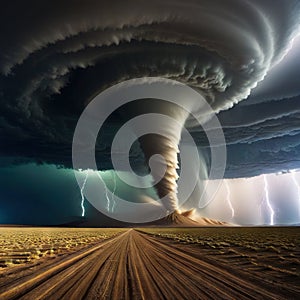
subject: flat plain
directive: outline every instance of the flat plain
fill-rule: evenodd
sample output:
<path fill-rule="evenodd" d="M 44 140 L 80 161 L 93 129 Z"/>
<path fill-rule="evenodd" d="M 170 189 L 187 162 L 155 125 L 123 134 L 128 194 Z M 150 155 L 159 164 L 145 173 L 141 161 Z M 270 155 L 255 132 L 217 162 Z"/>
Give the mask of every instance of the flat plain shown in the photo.
<path fill-rule="evenodd" d="M 201 228 L 172 228 L 108 229 L 52 228 L 1 228 L 1 245 L 2 264 L 0 268 L 0 299 L 210 299 L 300 299 L 300 227 L 266 227 L 262 228 L 222 227 L 203 227 Z"/>
<path fill-rule="evenodd" d="M 27 227 L 0 227 L 0 274 L 5 271 L 4 267 L 8 267 L 25 263 L 32 263 L 47 258 L 54 258 L 54 257 L 76 251 L 83 247 L 96 243 L 105 239 L 113 237 L 121 231 L 121 229 L 116 229 L 72 228 Z"/>

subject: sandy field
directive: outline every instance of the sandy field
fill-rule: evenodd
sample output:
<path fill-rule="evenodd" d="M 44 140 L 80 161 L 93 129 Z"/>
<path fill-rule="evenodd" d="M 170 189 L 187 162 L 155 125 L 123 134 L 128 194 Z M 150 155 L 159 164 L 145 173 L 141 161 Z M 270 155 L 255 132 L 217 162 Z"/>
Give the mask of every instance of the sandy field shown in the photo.
<path fill-rule="evenodd" d="M 156 228 L 122 229 L 34 228 L 1 228 L 0 299 L 138 299 L 300 299 L 300 228 L 255 228 L 207 227 L 205 228 Z"/>
<path fill-rule="evenodd" d="M 114 236 L 123 230 L 117 229 L 69 228 L 17 227 L 0 227 L 0 274 L 4 271 L 4 267 L 12 266 L 24 263 L 29 263 L 46 258 L 53 258 L 60 255 L 79 250 L 81 248 Z"/>

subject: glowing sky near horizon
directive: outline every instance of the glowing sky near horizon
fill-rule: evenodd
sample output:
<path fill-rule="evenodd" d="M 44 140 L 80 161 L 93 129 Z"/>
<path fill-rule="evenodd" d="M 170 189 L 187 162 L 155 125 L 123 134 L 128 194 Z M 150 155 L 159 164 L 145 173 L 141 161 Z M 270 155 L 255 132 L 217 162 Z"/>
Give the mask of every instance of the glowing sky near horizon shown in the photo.
<path fill-rule="evenodd" d="M 81 216 L 81 194 L 74 176 L 73 169 L 59 169 L 53 165 L 37 165 L 31 164 L 16 166 L 12 168 L 3 168 L 0 177 L 2 186 L 0 195 L 5 201 L 0 210 L 0 222 L 9 223 L 19 219 L 23 223 L 33 222 L 40 223 L 56 224 L 73 216 Z M 230 189 L 230 198 L 235 214 L 232 219 L 232 211 L 227 201 L 228 193 L 225 184 L 221 185 L 213 199 L 205 208 L 198 211 L 202 216 L 243 225 L 251 224 L 256 225 L 270 224 L 270 214 L 265 205 L 260 206 L 265 197 L 263 175 L 254 177 L 231 179 L 224 179 Z M 300 197 L 297 185 L 300 181 L 300 174 L 299 170 L 291 173 L 277 174 L 267 174 L 270 202 L 274 210 L 274 224 L 288 225 L 300 223 L 299 209 Z M 147 190 L 130 187 L 121 182 L 119 178 L 116 178 L 116 189 L 114 184 L 113 172 L 109 170 L 100 173 L 110 191 L 115 193 L 128 201 L 142 201 L 145 193 L 152 198 L 157 197 L 154 189 Z M 85 187 L 95 184 L 99 184 L 99 178 L 91 171 Z M 103 185 L 103 192 L 99 196 L 105 210 L 107 202 Z M 85 200 L 86 212 L 86 217 L 89 217 L 91 204 Z M 85 170 L 81 174 L 83 183 L 86 177 Z M 14 209 L 18 205 L 23 205 L 21 210 Z M 13 189 L 13 185 L 18 183 L 18 189 Z M 60 216 L 53 217 L 58 210 Z M 213 191 L 207 191 L 207 195 L 213 194 Z M 22 196 L 19 201 L 17 197 L 20 193 Z M 114 207 L 118 210 L 118 202 Z"/>
<path fill-rule="evenodd" d="M 300 217 L 299 213 L 300 203 L 299 185 L 300 179 L 300 171 L 291 171 L 287 173 L 261 174 L 263 175 L 248 178 L 228 179 L 224 179 L 217 192 L 206 207 L 197 211 L 201 216 L 219 220 L 240 225 L 283 225 L 296 224 L 300 223 Z M 116 195 L 124 195 L 126 189 L 126 198 L 130 201 L 142 201 L 143 192 L 137 189 L 128 187 L 119 180 L 115 186 L 113 171 L 97 172 L 90 171 L 90 178 L 102 175 L 103 183 L 106 183 L 106 189 L 103 184 L 103 195 L 98 197 L 102 197 L 105 204 L 107 200 L 107 188 L 112 192 L 116 193 Z M 205 197 L 212 197 L 216 186 L 212 185 L 211 190 L 207 189 Z M 153 190 L 151 196 L 154 198 L 155 191 Z M 93 179 L 89 180 L 93 185 Z M 84 170 L 82 176 L 85 177 Z M 266 187 L 268 192 L 266 196 Z M 267 185 L 264 184 L 266 179 Z"/>
<path fill-rule="evenodd" d="M 300 223 L 299 209 L 300 201 L 299 187 L 300 177 L 300 170 L 294 172 L 265 174 L 248 178 L 224 179 L 224 181 L 230 188 L 230 197 L 232 206 L 236 215 L 232 219 L 232 210 L 227 200 L 228 194 L 225 184 L 222 184 L 208 206 L 201 210 L 199 214 L 211 218 L 215 218 L 232 223 L 243 225 L 251 224 L 252 225 L 268 225 L 296 224 Z M 269 203 L 274 211 L 274 217 L 266 200 L 265 180 L 266 178 L 267 184 Z M 210 197 L 214 192 L 208 190 L 206 197 Z"/>

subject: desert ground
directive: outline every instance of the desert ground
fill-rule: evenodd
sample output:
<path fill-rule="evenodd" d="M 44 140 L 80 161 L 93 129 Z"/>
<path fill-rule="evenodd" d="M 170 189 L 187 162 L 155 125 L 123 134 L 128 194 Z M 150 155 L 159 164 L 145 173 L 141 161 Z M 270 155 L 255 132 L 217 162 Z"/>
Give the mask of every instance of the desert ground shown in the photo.
<path fill-rule="evenodd" d="M 9 228 L 1 227 L 0 232 L 1 257 L 0 276 L 0 299 L 158 299 L 300 299 L 300 227 L 257 228 L 227 227 L 178 228 L 103 229 L 81 228 Z"/>

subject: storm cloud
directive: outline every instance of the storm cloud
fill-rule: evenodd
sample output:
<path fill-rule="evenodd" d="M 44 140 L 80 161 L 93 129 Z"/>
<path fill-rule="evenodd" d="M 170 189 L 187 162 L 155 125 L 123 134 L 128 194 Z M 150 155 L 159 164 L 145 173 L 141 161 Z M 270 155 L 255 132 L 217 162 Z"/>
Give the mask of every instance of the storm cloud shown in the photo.
<path fill-rule="evenodd" d="M 217 114 L 224 129 L 228 150 L 228 161 L 225 177 L 242 177 L 293 168 L 300 168 L 300 114 L 299 49 L 300 41 L 295 38 L 299 32 L 300 5 L 298 1 L 210 1 L 132 1 L 118 1 L 9 1 L 2 3 L 0 25 L 2 29 L 0 36 L 1 45 L 0 56 L 0 124 L 1 146 L 2 164 L 20 163 L 32 161 L 72 167 L 71 156 L 72 139 L 77 120 L 85 107 L 95 95 L 114 84 L 136 77 L 157 76 L 176 80 L 194 88 L 204 96 Z M 122 122 L 122 116 L 116 112 L 107 121 L 101 132 L 103 137 L 96 147 L 96 155 L 103 169 L 111 169 L 110 148 L 112 137 Z M 206 148 L 206 139 L 201 127 L 190 129 L 201 150 Z M 144 164 L 138 145 L 132 149 L 131 158 L 137 169 Z"/>

